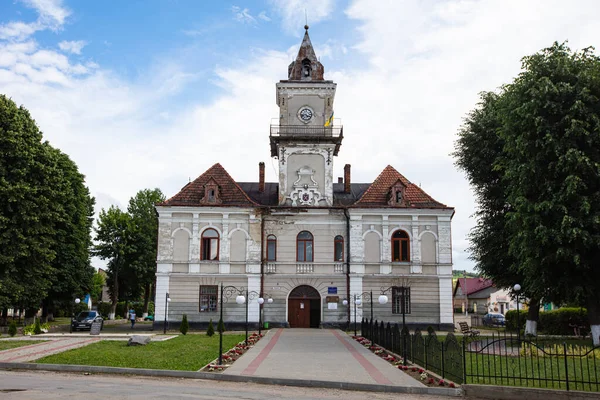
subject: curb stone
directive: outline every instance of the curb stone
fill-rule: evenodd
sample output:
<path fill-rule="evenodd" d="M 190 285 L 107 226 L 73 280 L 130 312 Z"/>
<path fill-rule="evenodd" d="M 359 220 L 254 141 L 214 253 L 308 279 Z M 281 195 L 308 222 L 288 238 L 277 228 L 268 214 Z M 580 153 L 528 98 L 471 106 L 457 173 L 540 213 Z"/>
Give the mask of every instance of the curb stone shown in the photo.
<path fill-rule="evenodd" d="M 254 383 L 287 386 L 320 388 L 391 393 L 424 394 L 457 397 L 463 396 L 462 389 L 456 388 L 409 387 L 375 384 L 313 380 L 307 380 L 234 375 L 189 371 L 163 370 L 112 367 L 77 365 L 49 364 L 17 363 L 0 362 L 0 369 L 9 370 L 23 370 L 63 372 L 79 372 L 132 375 L 182 378 L 237 382 L 249 382 Z"/>

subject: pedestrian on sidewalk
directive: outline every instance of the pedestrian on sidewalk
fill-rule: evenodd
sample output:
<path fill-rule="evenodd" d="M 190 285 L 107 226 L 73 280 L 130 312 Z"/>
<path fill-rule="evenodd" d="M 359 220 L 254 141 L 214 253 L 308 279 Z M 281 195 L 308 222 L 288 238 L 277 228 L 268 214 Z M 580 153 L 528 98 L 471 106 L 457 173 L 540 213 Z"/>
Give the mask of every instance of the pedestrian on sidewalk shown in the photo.
<path fill-rule="evenodd" d="M 129 318 L 131 322 L 131 329 L 133 329 L 135 324 L 136 316 L 135 311 L 132 307 L 129 312 Z"/>

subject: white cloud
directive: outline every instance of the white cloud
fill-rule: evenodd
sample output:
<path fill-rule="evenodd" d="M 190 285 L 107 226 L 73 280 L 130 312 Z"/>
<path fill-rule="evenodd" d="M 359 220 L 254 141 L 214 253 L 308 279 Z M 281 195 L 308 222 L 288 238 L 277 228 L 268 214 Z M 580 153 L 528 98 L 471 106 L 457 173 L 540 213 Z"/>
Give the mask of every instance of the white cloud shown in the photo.
<path fill-rule="evenodd" d="M 62 41 L 58 43 L 60 49 L 66 52 L 68 52 L 74 54 L 81 54 L 81 52 L 82 48 L 86 46 L 88 42 L 81 40 L 79 41 Z"/>
<path fill-rule="evenodd" d="M 70 13 L 70 10 L 62 6 L 62 0 L 23 0 L 24 4 L 30 8 L 35 9 L 38 14 L 38 18 L 35 22 L 27 23 L 20 21 L 9 22 L 0 26 L 0 39 L 24 40 L 36 32 L 41 30 L 50 29 L 55 31 L 61 29 Z"/>
<path fill-rule="evenodd" d="M 333 11 L 334 7 L 334 0 L 270 0 L 275 13 L 280 15 L 283 28 L 289 33 L 299 34 L 299 32 L 303 33 L 301 29 L 308 20 L 308 25 L 315 24 L 329 17 Z"/>
<path fill-rule="evenodd" d="M 249 10 L 250 9 L 246 8 L 243 9 L 237 6 L 232 6 L 231 9 L 234 15 L 234 19 L 239 22 L 250 24 L 255 24 L 257 23 L 256 18 L 251 15 Z"/>
<path fill-rule="evenodd" d="M 271 21 L 271 18 L 267 16 L 266 11 L 261 11 L 258 15 L 257 17 L 262 20 L 267 22 Z"/>
<path fill-rule="evenodd" d="M 348 53 L 367 60 L 367 68 L 329 74 L 328 78 L 338 81 L 338 93 L 336 97 L 336 116 L 342 117 L 346 126 L 344 143 L 340 157 L 360 166 L 359 176 L 373 176 L 389 162 L 411 180 L 422 183 L 422 187 L 436 199 L 456 208 L 453 224 L 454 263 L 457 269 L 472 268 L 472 262 L 466 260 L 467 234 L 475 222 L 471 217 L 475 209 L 473 196 L 461 172 L 457 171 L 450 156 L 458 130 L 467 112 L 475 107 L 479 92 L 494 89 L 516 77 L 520 69 L 520 59 L 558 41 L 569 39 L 570 46 L 579 49 L 595 43 L 600 33 L 594 12 L 596 2 L 592 0 L 570 3 L 559 1 L 466 1 L 448 2 L 426 1 L 380 2 L 354 0 L 346 12 L 348 17 L 359 22 L 361 38 Z M 369 162 L 363 162 L 365 153 Z"/>

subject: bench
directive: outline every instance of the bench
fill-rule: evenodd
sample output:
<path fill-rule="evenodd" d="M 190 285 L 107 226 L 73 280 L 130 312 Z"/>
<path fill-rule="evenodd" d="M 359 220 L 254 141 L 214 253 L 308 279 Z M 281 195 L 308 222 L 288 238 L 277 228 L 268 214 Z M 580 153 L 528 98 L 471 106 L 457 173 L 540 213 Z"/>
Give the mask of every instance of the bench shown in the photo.
<path fill-rule="evenodd" d="M 474 338 L 479 336 L 480 332 L 476 330 L 474 330 L 465 322 L 459 322 L 460 330 L 461 328 L 461 333 L 466 336 Z"/>

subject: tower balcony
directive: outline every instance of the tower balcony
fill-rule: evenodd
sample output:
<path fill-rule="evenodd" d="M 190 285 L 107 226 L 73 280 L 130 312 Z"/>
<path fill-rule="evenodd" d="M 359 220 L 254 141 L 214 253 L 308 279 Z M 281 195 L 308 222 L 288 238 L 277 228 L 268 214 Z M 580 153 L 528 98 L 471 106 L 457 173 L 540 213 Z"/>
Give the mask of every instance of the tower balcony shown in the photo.
<path fill-rule="evenodd" d="M 328 143 L 336 145 L 333 155 L 337 156 L 343 137 L 343 125 L 334 123 L 332 126 L 326 127 L 322 126 L 292 125 L 288 125 L 270 124 L 270 138 L 271 156 L 274 157 L 278 155 L 278 151 L 277 146 L 289 143 L 304 143 L 308 144 L 321 143 Z"/>
<path fill-rule="evenodd" d="M 302 138 L 306 137 L 310 138 L 321 137 L 334 137 L 336 138 L 343 137 L 343 125 L 335 125 L 327 127 L 321 126 L 290 125 L 289 125 L 270 124 L 270 137 L 278 137 L 293 136 L 298 138 Z"/>

